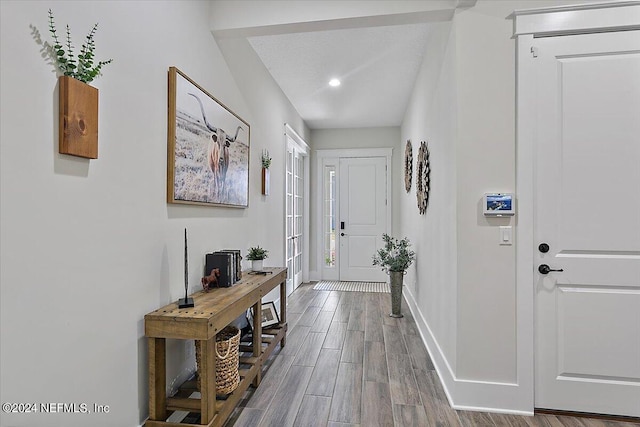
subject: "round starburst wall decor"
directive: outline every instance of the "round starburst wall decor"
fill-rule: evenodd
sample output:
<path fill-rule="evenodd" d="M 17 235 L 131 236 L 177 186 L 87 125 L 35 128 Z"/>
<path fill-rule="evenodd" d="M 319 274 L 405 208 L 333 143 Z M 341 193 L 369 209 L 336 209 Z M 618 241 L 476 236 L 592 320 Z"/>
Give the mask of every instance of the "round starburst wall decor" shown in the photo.
<path fill-rule="evenodd" d="M 413 158 L 412 145 L 410 140 L 407 140 L 405 151 L 405 164 L 404 171 L 405 175 L 404 179 L 405 183 L 405 189 L 407 193 L 410 191 L 412 183 L 413 167 Z"/>
<path fill-rule="evenodd" d="M 429 151 L 426 142 L 422 141 L 418 152 L 417 165 L 417 184 L 416 182 L 417 190 L 417 202 L 420 214 L 425 214 L 428 204 L 430 185 L 430 172 Z"/>

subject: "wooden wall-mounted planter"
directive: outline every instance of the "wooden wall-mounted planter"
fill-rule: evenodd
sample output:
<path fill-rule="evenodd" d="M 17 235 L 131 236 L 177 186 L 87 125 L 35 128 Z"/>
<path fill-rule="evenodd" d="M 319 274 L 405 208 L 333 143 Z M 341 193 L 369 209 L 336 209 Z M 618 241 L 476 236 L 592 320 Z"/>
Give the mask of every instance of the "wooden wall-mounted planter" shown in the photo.
<path fill-rule="evenodd" d="M 265 168 L 262 168 L 262 195 L 269 195 L 269 189 L 270 185 L 269 178 L 269 169 Z"/>
<path fill-rule="evenodd" d="M 68 76 L 60 76 L 59 81 L 59 153 L 67 154 L 92 159 L 98 159 L 98 89 L 78 80 Z"/>

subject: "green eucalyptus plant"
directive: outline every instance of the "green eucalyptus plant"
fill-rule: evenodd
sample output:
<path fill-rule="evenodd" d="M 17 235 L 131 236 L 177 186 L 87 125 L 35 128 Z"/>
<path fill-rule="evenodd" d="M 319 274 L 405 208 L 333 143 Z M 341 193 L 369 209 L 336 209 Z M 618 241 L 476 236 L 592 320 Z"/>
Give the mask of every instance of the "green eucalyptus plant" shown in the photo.
<path fill-rule="evenodd" d="M 386 272 L 404 272 L 412 263 L 415 259 L 415 252 L 410 249 L 410 243 L 407 237 L 400 240 L 392 237 L 385 233 L 382 236 L 384 243 L 384 247 L 378 250 L 373 257 L 373 265 L 379 265 Z"/>
<path fill-rule="evenodd" d="M 269 154 L 270 153 L 266 150 L 263 150 L 261 158 L 262 167 L 267 170 L 270 166 L 272 159 Z"/>
<path fill-rule="evenodd" d="M 49 8 L 49 28 L 54 44 L 52 48 L 56 66 L 66 76 L 72 77 L 85 83 L 89 83 L 101 74 L 102 67 L 112 62 L 112 59 L 95 63 L 95 42 L 94 38 L 98 25 L 97 22 L 86 37 L 79 52 L 76 57 L 71 39 L 70 26 L 66 25 L 66 43 L 64 44 L 60 41 L 58 37 L 52 10 Z"/>
<path fill-rule="evenodd" d="M 268 250 L 264 249 L 259 246 L 255 247 L 251 247 L 248 252 L 247 257 L 247 259 L 252 261 L 259 260 L 263 260 L 267 258 L 268 256 Z"/>

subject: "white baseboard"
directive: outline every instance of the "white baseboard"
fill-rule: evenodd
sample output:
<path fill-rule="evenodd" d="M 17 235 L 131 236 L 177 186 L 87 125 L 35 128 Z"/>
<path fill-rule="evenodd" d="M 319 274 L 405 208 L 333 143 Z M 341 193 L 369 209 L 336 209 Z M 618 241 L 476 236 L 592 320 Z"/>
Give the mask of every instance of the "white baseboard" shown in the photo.
<path fill-rule="evenodd" d="M 420 335 L 430 356 L 441 382 L 450 406 L 454 407 L 454 402 L 450 390 L 455 390 L 455 376 L 445 356 L 430 329 L 424 317 L 418 308 L 414 297 L 409 288 L 404 285 L 403 290 L 404 298 L 407 303 L 415 321 Z"/>
<path fill-rule="evenodd" d="M 414 296 L 409 288 L 405 286 L 403 294 L 416 323 L 420 335 L 428 351 L 437 372 L 450 405 L 454 409 L 522 415 L 533 415 L 533 404 L 526 399 L 527 393 L 522 391 L 520 386 L 516 383 L 504 383 L 485 381 L 458 379 L 455 374 L 430 328 L 425 318 L 419 309 Z"/>

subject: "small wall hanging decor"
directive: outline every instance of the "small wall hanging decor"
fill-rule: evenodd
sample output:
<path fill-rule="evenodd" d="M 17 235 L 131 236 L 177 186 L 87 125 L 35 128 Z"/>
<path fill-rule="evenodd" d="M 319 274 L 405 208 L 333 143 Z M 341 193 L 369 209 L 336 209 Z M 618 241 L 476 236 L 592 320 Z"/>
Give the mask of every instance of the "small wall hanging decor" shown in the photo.
<path fill-rule="evenodd" d="M 405 148 L 405 160 L 404 171 L 405 175 L 404 179 L 405 183 L 405 189 L 407 193 L 410 191 L 412 183 L 413 165 L 413 160 L 412 145 L 410 140 L 407 141 Z"/>
<path fill-rule="evenodd" d="M 80 81 L 68 76 L 59 76 L 59 153 L 92 159 L 98 159 L 98 114 L 99 94 L 98 89 Z"/>
<path fill-rule="evenodd" d="M 430 185 L 430 172 L 429 151 L 426 142 L 422 141 L 419 149 L 417 163 L 417 202 L 420 214 L 425 214 L 428 204 Z"/>
<path fill-rule="evenodd" d="M 98 158 L 98 89 L 87 84 L 100 75 L 102 67 L 112 62 L 112 59 L 94 63 L 95 51 L 95 43 L 94 39 L 98 24 L 95 24 L 87 36 L 78 54 L 74 54 L 74 46 L 71 40 L 70 27 L 66 25 L 66 42 L 61 42 L 58 38 L 52 10 L 49 8 L 49 30 L 54 44 L 44 43 L 46 49 L 59 74 L 63 74 L 59 78 L 59 153 L 94 159 Z"/>
<path fill-rule="evenodd" d="M 270 174 L 269 169 L 272 159 L 269 154 L 268 150 L 263 150 L 261 158 L 262 168 L 262 195 L 269 195 L 270 191 Z"/>
<path fill-rule="evenodd" d="M 248 204 L 250 125 L 175 67 L 169 68 L 168 149 L 167 203 L 177 203 L 246 208 Z"/>

